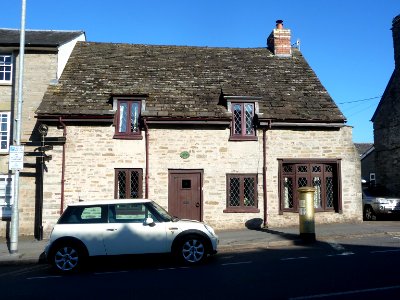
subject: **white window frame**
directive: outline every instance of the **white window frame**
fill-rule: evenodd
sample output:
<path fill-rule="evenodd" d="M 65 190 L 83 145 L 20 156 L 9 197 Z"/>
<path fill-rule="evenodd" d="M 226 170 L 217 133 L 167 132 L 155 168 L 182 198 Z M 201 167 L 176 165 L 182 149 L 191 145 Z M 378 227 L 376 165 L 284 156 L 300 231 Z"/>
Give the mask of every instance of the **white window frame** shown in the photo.
<path fill-rule="evenodd" d="M 10 141 L 10 132 L 11 116 L 11 112 L 0 112 L 0 153 L 4 153 L 9 151 Z M 2 146 L 2 142 L 5 141 L 6 143 L 5 147 Z M 6 118 L 6 122 L 3 122 L 3 118 L 5 117 Z M 3 139 L 4 135 L 6 139 L 4 141 Z M 5 123 L 5 126 L 2 125 Z"/>
<path fill-rule="evenodd" d="M 10 74 L 10 78 L 9 80 L 3 79 L 2 80 L 0 76 L 0 84 L 4 83 L 7 84 L 11 83 L 12 82 L 13 74 L 13 56 L 12 54 L 2 53 L 0 55 L 0 67 L 10 67 L 10 71 L 2 70 L 0 70 L 0 73 L 4 75 L 3 76 L 5 79 L 5 74 L 8 73 Z M 5 61 L 5 57 L 10 57 L 11 61 L 11 63 L 10 64 L 6 64 Z"/>
<path fill-rule="evenodd" d="M 0 206 L 9 206 L 13 205 L 13 201 L 14 191 L 13 193 L 14 188 L 13 186 L 14 176 L 12 175 L 0 175 Z M 7 188 L 7 181 L 9 185 Z"/>

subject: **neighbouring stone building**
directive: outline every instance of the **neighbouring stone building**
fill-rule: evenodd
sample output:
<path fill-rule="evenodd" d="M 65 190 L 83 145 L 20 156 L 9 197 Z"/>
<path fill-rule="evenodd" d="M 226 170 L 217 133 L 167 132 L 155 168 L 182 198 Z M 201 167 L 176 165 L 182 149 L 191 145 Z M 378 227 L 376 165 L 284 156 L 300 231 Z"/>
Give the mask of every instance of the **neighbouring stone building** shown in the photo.
<path fill-rule="evenodd" d="M 77 43 L 58 83 L 50 85 L 37 111 L 38 122 L 49 126 L 48 137 L 66 141 L 47 152 L 53 157 L 46 165 L 44 181 L 43 226 L 48 233 L 64 208 L 72 202 L 104 198 L 131 198 L 142 197 L 154 199 L 175 216 L 206 221 L 217 229 L 240 228 L 246 226 L 281 226 L 298 224 L 298 187 L 313 185 L 316 189 L 314 201 L 317 223 L 361 221 L 360 159 L 352 140 L 352 131 L 342 114 L 298 49 L 291 47 L 289 29 L 283 29 L 279 21 L 268 39 L 268 46 L 259 48 L 224 48 L 177 46 L 160 46 L 81 42 Z"/>
<path fill-rule="evenodd" d="M 37 219 L 38 213 L 38 201 L 37 197 L 38 185 L 38 172 L 37 156 L 35 150 L 40 144 L 40 137 L 36 133 L 37 120 L 35 116 L 35 111 L 38 107 L 49 84 L 58 79 L 76 42 L 85 40 L 85 34 L 81 31 L 25 30 L 24 76 L 22 121 L 21 136 L 21 143 L 25 149 L 24 167 L 20 174 L 20 233 L 34 235 L 35 228 L 40 226 Z M 11 206 L 13 202 L 13 184 L 14 176 L 13 171 L 9 169 L 9 153 L 10 145 L 13 145 L 14 131 L 14 120 L 16 116 L 18 94 L 20 31 L 13 29 L 0 29 L 0 113 L 1 117 L 0 172 L 0 237 L 9 233 L 11 212 Z"/>
<path fill-rule="evenodd" d="M 392 20 L 392 29 L 394 50 L 395 68 L 384 92 L 377 108 L 372 118 L 374 133 L 374 139 L 376 171 L 376 183 L 385 186 L 387 189 L 400 196 L 400 136 L 398 133 L 400 129 L 400 14 Z"/>
<path fill-rule="evenodd" d="M 366 184 L 371 185 L 375 185 L 376 177 L 375 158 L 374 145 L 371 143 L 355 143 L 355 146 L 359 154 L 361 163 L 361 180 Z"/>

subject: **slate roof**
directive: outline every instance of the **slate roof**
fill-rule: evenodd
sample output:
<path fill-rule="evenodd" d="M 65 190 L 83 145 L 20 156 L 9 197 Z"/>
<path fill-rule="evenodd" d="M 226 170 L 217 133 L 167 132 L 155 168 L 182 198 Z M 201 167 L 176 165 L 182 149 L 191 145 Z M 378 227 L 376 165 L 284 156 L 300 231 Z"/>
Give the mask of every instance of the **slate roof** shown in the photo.
<path fill-rule="evenodd" d="M 367 152 L 375 145 L 372 143 L 354 143 L 355 146 L 360 156 L 364 155 Z"/>
<path fill-rule="evenodd" d="M 113 115 L 111 99 L 112 95 L 147 95 L 145 115 L 162 118 L 170 117 L 181 118 L 227 118 L 226 107 L 219 104 L 221 93 L 226 96 L 236 96 L 259 97 L 260 119 L 284 120 L 306 122 L 345 122 L 345 118 L 340 111 L 298 49 L 293 49 L 293 56 L 284 58 L 275 56 L 266 48 L 223 48 L 176 46 L 162 46 L 82 42 L 78 42 L 57 85 L 50 85 L 37 111 L 38 116 L 59 115 Z"/>
<path fill-rule="evenodd" d="M 31 30 L 27 29 L 25 32 L 25 45 L 33 47 L 57 47 L 61 45 L 74 39 L 84 33 L 83 31 L 63 31 L 41 30 Z M 16 29 L 8 29 L 0 28 L 0 46 L 19 46 L 20 42 L 20 30 Z"/>

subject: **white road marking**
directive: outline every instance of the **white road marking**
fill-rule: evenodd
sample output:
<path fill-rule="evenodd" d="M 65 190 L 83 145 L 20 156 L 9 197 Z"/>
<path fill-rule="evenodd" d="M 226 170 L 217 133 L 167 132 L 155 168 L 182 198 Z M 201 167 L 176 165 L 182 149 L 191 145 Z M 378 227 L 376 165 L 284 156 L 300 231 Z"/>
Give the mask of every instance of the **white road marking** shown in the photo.
<path fill-rule="evenodd" d="M 381 253 L 396 252 L 400 252 L 400 249 L 394 249 L 390 250 L 382 250 L 372 251 L 370 252 L 371 254 L 376 253 Z"/>
<path fill-rule="evenodd" d="M 343 256 L 354 255 L 355 253 L 347 251 L 345 252 L 339 253 L 337 254 L 327 255 L 328 257 Z"/>
<path fill-rule="evenodd" d="M 108 272 L 98 272 L 92 273 L 95 275 L 114 274 L 122 273 L 126 273 L 129 271 L 112 271 Z"/>
<path fill-rule="evenodd" d="M 157 271 L 161 271 L 172 270 L 184 269 L 188 269 L 191 267 L 180 267 L 178 268 L 163 268 L 157 269 Z"/>
<path fill-rule="evenodd" d="M 343 251 L 346 249 L 340 244 L 332 242 L 328 242 L 329 245 L 335 250 L 339 252 L 339 251 Z"/>
<path fill-rule="evenodd" d="M 303 259 L 307 259 L 310 257 L 293 257 L 289 258 L 284 258 L 280 259 L 281 261 L 294 260 Z"/>
<path fill-rule="evenodd" d="M 241 262 L 227 263 L 221 265 L 223 266 L 233 265 L 248 264 L 252 263 L 252 261 L 251 261 L 247 261 L 245 262 Z"/>
<path fill-rule="evenodd" d="M 25 278 L 28 280 L 43 279 L 59 278 L 63 277 L 61 276 L 43 276 L 39 277 L 33 277 Z"/>
<path fill-rule="evenodd" d="M 304 299 L 323 298 L 332 297 L 355 294 L 372 292 L 388 290 L 395 289 L 400 289 L 400 285 L 396 285 L 398 286 L 392 286 L 380 288 L 365 289 L 361 290 L 356 290 L 344 292 L 330 293 L 313 295 L 296 297 L 290 298 L 289 299 L 293 300 Z"/>

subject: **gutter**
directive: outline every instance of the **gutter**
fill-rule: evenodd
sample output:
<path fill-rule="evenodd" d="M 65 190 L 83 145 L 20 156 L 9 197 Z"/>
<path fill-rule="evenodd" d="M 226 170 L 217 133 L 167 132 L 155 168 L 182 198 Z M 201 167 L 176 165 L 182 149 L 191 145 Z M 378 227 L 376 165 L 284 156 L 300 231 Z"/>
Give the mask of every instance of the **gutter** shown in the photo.
<path fill-rule="evenodd" d="M 268 228 L 268 213 L 267 211 L 268 207 L 267 186 L 267 160 L 266 141 L 267 143 L 266 131 L 271 128 L 271 122 L 269 122 L 268 128 L 266 127 L 263 128 L 263 201 L 264 203 L 263 208 L 264 206 L 263 215 L 263 221 L 264 219 L 263 226 L 264 228 Z"/>
<path fill-rule="evenodd" d="M 263 220 L 263 228 L 267 228 L 268 224 L 267 215 L 267 190 L 266 183 L 267 185 L 266 174 L 266 130 L 267 129 L 263 128 L 263 205 L 264 209 L 263 213 L 264 215 Z"/>
<path fill-rule="evenodd" d="M 60 215 L 63 213 L 64 209 L 64 203 L 65 197 L 64 193 L 65 187 L 64 188 L 65 182 L 65 165 L 66 165 L 65 161 L 66 141 L 63 143 L 62 154 L 62 164 L 61 183 L 61 196 L 60 211 Z M 63 136 L 66 140 L 67 133 L 66 124 L 62 121 L 62 117 L 59 117 L 59 122 L 63 128 Z"/>
<path fill-rule="evenodd" d="M 336 128 L 341 128 L 347 126 L 343 123 L 315 123 L 307 122 L 309 123 L 293 122 L 278 122 L 264 121 L 260 121 L 260 126 L 264 126 L 275 127 L 315 127 Z"/>
<path fill-rule="evenodd" d="M 149 130 L 147 122 L 145 118 L 142 120 L 144 121 L 145 133 L 145 176 L 145 198 L 148 199 L 149 181 Z"/>

